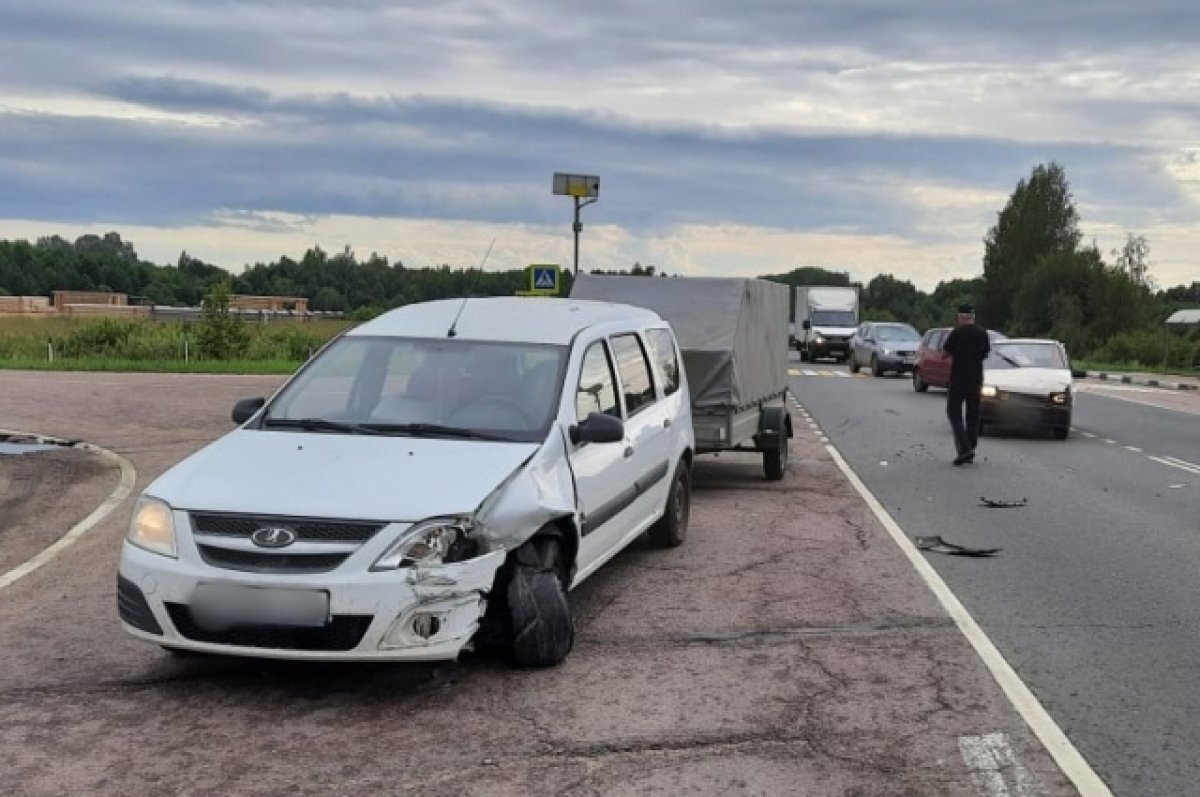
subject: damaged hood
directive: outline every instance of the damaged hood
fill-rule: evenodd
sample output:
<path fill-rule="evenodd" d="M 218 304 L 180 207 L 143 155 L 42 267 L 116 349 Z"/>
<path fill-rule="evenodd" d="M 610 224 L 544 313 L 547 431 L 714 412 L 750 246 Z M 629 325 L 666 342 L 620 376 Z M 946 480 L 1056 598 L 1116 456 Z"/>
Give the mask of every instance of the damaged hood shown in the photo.
<path fill-rule="evenodd" d="M 539 444 L 444 439 L 240 429 L 213 443 L 170 469 L 145 490 L 178 509 L 328 518 L 413 522 L 431 517 L 472 512 L 508 477 L 538 450 Z"/>
<path fill-rule="evenodd" d="M 985 369 L 984 383 L 1007 392 L 1041 395 L 1064 391 L 1073 386 L 1073 381 L 1070 371 L 1061 369 L 1029 367 L 1007 369 Z"/>

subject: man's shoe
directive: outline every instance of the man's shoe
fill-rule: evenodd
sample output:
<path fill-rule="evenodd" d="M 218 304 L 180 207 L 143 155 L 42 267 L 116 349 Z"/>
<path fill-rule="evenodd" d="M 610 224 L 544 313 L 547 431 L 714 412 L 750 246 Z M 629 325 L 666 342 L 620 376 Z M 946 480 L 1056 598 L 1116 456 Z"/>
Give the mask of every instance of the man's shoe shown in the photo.
<path fill-rule="evenodd" d="M 974 462 L 975 458 L 975 451 L 972 449 L 963 455 L 964 459 L 964 464 L 969 464 Z"/>
<path fill-rule="evenodd" d="M 958 466 L 969 463 L 971 460 L 971 452 L 966 452 L 958 455 L 953 461 L 953 465 Z"/>

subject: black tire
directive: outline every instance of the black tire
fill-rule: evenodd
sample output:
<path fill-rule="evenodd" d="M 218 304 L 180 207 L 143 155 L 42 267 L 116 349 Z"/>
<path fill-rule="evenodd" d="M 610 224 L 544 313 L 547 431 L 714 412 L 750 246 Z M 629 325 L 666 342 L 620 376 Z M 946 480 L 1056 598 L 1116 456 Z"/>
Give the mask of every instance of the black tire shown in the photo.
<path fill-rule="evenodd" d="M 918 369 L 914 368 L 912 371 L 912 382 L 914 391 L 921 393 L 926 393 L 929 387 L 930 386 L 921 379 Z"/>
<path fill-rule="evenodd" d="M 849 358 L 848 365 L 848 369 L 851 374 L 857 374 L 860 369 L 857 359 L 852 353 Z"/>
<path fill-rule="evenodd" d="M 572 649 L 575 631 L 566 593 L 564 569 L 561 565 L 561 545 L 553 537 L 536 537 L 518 549 L 506 592 L 506 603 L 511 632 L 511 658 L 516 667 L 537 668 L 553 666 L 562 662 Z"/>
<path fill-rule="evenodd" d="M 1070 432 L 1069 427 L 1057 427 L 1052 430 L 1052 432 L 1054 439 L 1064 441 L 1068 439 Z"/>
<path fill-rule="evenodd" d="M 682 461 L 678 464 L 671 483 L 663 515 L 649 530 L 648 537 L 651 544 L 656 547 L 665 548 L 679 547 L 685 540 L 690 516 L 690 491 L 691 487 L 690 472 L 686 462 Z"/>
<path fill-rule="evenodd" d="M 765 476 L 768 481 L 775 481 L 782 480 L 785 474 L 789 455 L 789 447 L 785 429 L 777 436 L 781 444 L 776 448 L 768 449 L 763 451 L 763 463 Z"/>
<path fill-rule="evenodd" d="M 881 377 L 885 374 L 883 370 L 880 366 L 876 356 L 872 355 L 870 367 L 874 377 Z"/>

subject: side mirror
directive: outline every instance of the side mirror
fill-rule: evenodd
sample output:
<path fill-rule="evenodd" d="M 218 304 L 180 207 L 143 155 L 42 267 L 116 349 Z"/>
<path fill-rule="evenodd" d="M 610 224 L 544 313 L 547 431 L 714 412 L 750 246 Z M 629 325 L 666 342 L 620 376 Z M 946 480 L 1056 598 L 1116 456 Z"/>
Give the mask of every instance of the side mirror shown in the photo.
<path fill-rule="evenodd" d="M 804 320 L 802 323 L 802 328 L 806 330 L 812 329 L 811 328 L 811 321 L 809 320 Z"/>
<path fill-rule="evenodd" d="M 265 397 L 257 397 L 245 399 L 238 401 L 232 411 L 231 416 L 233 422 L 239 425 L 243 424 L 255 415 L 265 404 Z"/>
<path fill-rule="evenodd" d="M 619 419 L 607 414 L 592 411 L 582 423 L 570 427 L 569 434 L 573 443 L 577 444 L 585 442 L 600 443 L 621 442 L 624 438 L 624 431 L 623 422 Z"/>

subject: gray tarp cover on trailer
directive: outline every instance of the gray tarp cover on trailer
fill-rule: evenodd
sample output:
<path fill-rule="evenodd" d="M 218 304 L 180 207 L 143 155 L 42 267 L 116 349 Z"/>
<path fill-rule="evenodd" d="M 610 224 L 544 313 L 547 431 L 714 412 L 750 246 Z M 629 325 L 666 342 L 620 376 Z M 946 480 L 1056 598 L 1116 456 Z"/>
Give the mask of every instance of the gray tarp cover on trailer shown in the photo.
<path fill-rule="evenodd" d="M 786 385 L 789 308 L 788 286 L 758 279 L 633 277 L 580 274 L 574 282 L 570 298 L 607 301 L 637 306 L 655 311 L 673 327 L 683 356 L 694 408 L 740 408 L 781 393 Z"/>

